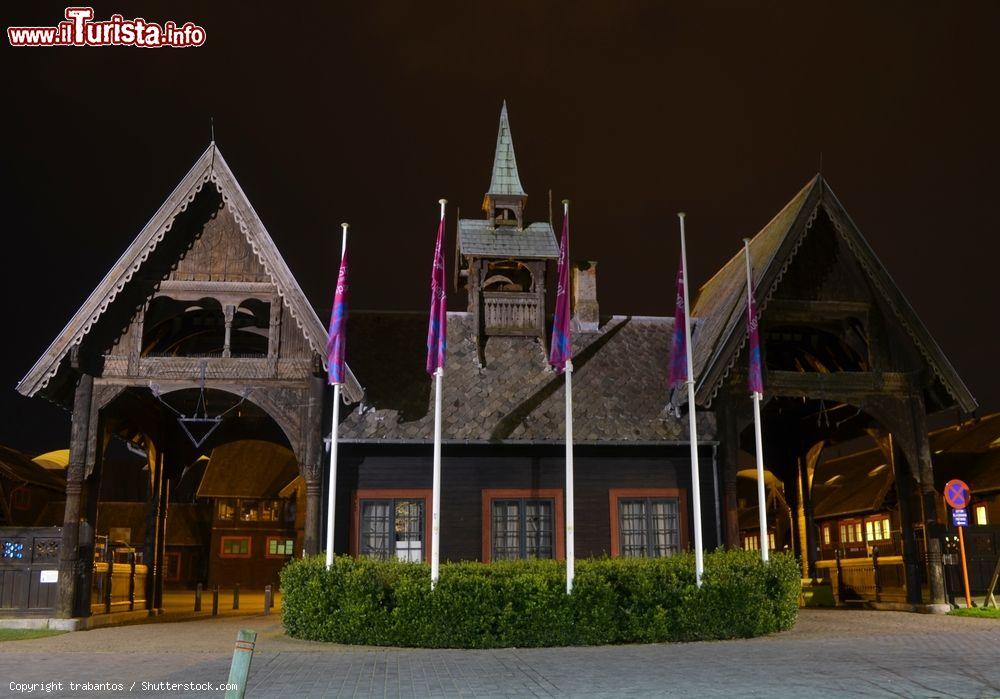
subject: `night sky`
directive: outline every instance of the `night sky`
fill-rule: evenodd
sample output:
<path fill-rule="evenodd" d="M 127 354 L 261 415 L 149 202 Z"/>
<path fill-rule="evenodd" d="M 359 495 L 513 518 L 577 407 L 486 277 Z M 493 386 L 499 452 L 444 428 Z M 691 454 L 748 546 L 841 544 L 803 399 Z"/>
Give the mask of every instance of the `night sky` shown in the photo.
<path fill-rule="evenodd" d="M 353 309 L 424 309 L 439 197 L 449 198 L 448 250 L 453 250 L 455 207 L 476 218 L 489 179 L 501 101 L 507 99 L 521 179 L 529 195 L 527 220 L 547 220 L 547 192 L 574 201 L 573 258 L 598 260 L 601 313 L 671 315 L 678 253 L 676 211 L 687 211 L 691 281 L 701 284 L 821 168 L 844 205 L 982 405 L 980 414 L 1000 408 L 1000 375 L 995 366 L 1000 214 L 996 199 L 1000 112 L 997 84 L 1000 7 L 996 2 L 668 3 L 576 2 L 138 3 L 94 3 L 98 20 L 113 14 L 202 24 L 209 38 L 201 49 L 12 48 L 2 41 L 4 142 L 4 340 L 0 345 L 0 443 L 36 452 L 68 444 L 69 415 L 40 399 L 20 398 L 14 387 L 209 143 L 212 115 L 218 144 L 304 290 L 326 320 L 336 272 L 340 221 L 351 222 Z M 66 4 L 8 3 L 2 12 L 4 25 L 56 25 Z M 451 309 L 464 309 L 464 296 L 452 295 Z"/>

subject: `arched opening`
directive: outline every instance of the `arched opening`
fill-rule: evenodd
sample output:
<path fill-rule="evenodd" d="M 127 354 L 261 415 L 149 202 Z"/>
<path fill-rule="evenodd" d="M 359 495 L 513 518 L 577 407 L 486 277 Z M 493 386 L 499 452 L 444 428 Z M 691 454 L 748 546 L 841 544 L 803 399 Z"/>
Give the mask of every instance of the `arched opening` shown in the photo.
<path fill-rule="evenodd" d="M 190 388 L 157 394 L 147 388 L 127 388 L 100 410 L 100 429 L 97 442 L 98 456 L 92 473 L 85 479 L 82 515 L 81 559 L 89 566 L 87 582 L 81 590 L 82 600 L 89 594 L 92 614 L 146 608 L 191 609 L 193 587 L 233 589 L 237 584 L 244 591 L 262 590 L 266 584 L 277 589 L 279 569 L 294 555 L 301 555 L 304 544 L 305 486 L 299 472 L 300 460 L 288 437 L 289 429 L 253 400 L 224 390 Z M 182 418 L 201 414 L 220 420 L 204 438 L 193 439 L 181 425 Z M 61 525 L 62 506 L 52 508 L 42 525 Z M 240 608 L 262 607 L 263 595 L 243 599 Z"/>
<path fill-rule="evenodd" d="M 203 298 L 196 301 L 180 301 L 167 296 L 157 296 L 150 303 L 145 315 L 143 327 L 142 356 L 164 356 L 213 357 L 222 355 L 226 337 L 226 324 L 223 309 L 219 301 L 209 298 Z"/>
<path fill-rule="evenodd" d="M 762 409 L 768 532 L 772 550 L 793 551 L 802 561 L 803 577 L 818 580 L 841 600 L 860 599 L 907 602 L 914 594 L 910 587 L 927 587 L 926 542 L 920 516 L 921 499 L 913 471 L 881 420 L 865 410 L 846 402 L 804 397 L 777 397 L 769 399 Z M 741 545 L 755 549 L 761 545 L 755 461 L 754 429 L 752 423 L 741 432 L 737 489 Z"/>
<path fill-rule="evenodd" d="M 509 260 L 488 263 L 486 277 L 482 285 L 483 290 L 487 292 L 527 292 L 533 290 L 533 278 L 529 269 L 522 263 Z"/>

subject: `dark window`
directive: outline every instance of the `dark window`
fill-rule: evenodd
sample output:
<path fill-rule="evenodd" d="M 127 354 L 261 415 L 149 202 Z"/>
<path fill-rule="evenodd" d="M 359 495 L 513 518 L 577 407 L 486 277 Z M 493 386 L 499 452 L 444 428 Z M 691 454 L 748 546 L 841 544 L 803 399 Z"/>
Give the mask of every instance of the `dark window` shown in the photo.
<path fill-rule="evenodd" d="M 224 536 L 221 540 L 221 548 L 220 557 L 250 558 L 251 554 L 251 537 L 235 536 Z"/>
<path fill-rule="evenodd" d="M 553 518 L 554 504 L 552 500 L 530 499 L 505 499 L 492 501 L 492 549 L 491 560 L 504 560 L 534 558 L 554 558 L 554 525 Z"/>
<path fill-rule="evenodd" d="M 633 557 L 662 557 L 677 553 L 680 547 L 678 504 L 678 500 L 674 498 L 623 498 L 618 501 L 619 519 L 620 552 L 622 556 Z"/>
<path fill-rule="evenodd" d="M 423 560 L 425 504 L 422 499 L 380 499 L 378 500 L 361 500 L 359 553 L 363 556 L 385 559 L 394 557 L 400 560 L 418 562 Z"/>
<path fill-rule="evenodd" d="M 164 576 L 167 581 L 179 581 L 181 578 L 181 554 L 178 552 L 166 552 L 165 557 Z"/>

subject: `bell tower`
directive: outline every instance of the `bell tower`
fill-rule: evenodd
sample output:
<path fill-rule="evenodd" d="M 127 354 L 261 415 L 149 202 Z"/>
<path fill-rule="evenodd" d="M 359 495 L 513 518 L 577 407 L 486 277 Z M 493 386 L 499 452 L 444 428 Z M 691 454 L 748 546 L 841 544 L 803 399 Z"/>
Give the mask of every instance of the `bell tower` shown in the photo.
<path fill-rule="evenodd" d="M 486 219 L 462 219 L 458 220 L 456 279 L 456 289 L 465 289 L 468 295 L 468 311 L 473 317 L 473 327 L 480 365 L 485 364 L 484 350 L 487 339 L 494 336 L 534 339 L 545 346 L 545 279 L 548 262 L 558 258 L 558 247 L 550 222 L 525 224 L 525 208 L 527 197 L 519 176 L 506 103 L 501 111 L 490 186 L 484 197 L 482 207 Z"/>

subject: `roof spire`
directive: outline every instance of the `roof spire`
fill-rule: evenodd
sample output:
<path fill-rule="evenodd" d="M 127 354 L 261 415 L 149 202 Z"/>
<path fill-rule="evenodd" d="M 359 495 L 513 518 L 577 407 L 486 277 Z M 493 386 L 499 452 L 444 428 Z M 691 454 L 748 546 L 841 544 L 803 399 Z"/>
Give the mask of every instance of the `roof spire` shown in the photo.
<path fill-rule="evenodd" d="M 506 101 L 504 100 L 501 112 L 492 176 L 488 195 L 515 196 L 526 196 L 520 181 L 517 168 L 508 116 Z"/>

